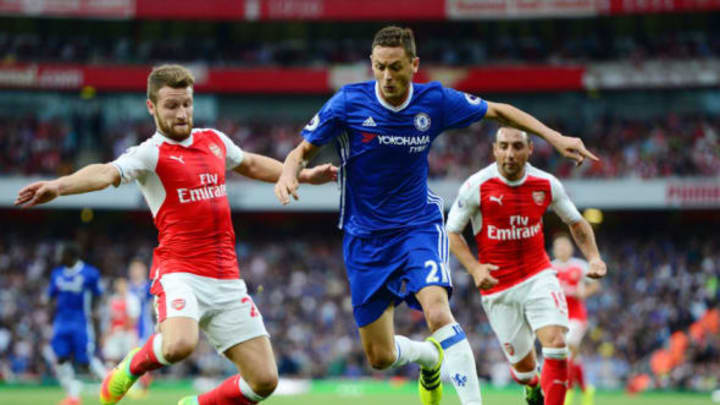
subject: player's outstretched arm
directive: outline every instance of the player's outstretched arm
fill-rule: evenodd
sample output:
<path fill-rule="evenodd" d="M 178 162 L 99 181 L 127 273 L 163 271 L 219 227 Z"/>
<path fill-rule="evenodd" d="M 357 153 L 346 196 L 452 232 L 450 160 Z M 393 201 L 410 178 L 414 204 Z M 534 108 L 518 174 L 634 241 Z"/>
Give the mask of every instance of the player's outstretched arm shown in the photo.
<path fill-rule="evenodd" d="M 573 160 L 579 165 L 587 158 L 594 160 L 599 160 L 596 156 L 585 148 L 584 144 L 580 138 L 564 136 L 556 131 L 549 128 L 531 115 L 513 106 L 507 104 L 491 102 L 487 102 L 488 108 L 485 117 L 500 122 L 501 124 L 510 126 L 527 132 L 536 134 L 546 140 L 552 145 L 564 156 Z"/>
<path fill-rule="evenodd" d="M 77 194 L 101 190 L 112 184 L 116 185 L 120 183 L 121 179 L 119 171 L 112 164 L 91 164 L 70 175 L 61 177 L 50 181 L 41 181 L 30 184 L 19 191 L 14 204 L 25 208 L 29 208 L 41 204 L 49 202 L 61 195 Z"/>
<path fill-rule="evenodd" d="M 233 170 L 247 177 L 258 180 L 268 182 L 278 182 L 284 165 L 278 160 L 262 155 L 246 152 L 245 151 L 243 161 Z M 337 180 L 337 167 L 328 163 L 308 169 L 303 169 L 298 176 L 298 181 L 302 183 L 321 184 Z"/>
<path fill-rule="evenodd" d="M 592 227 L 584 218 L 569 225 L 569 228 L 574 240 L 588 261 L 589 264 L 588 277 L 597 279 L 605 276 L 607 271 L 606 264 L 602 259 L 599 252 Z"/>
<path fill-rule="evenodd" d="M 290 201 L 291 194 L 295 200 L 299 199 L 297 192 L 299 185 L 301 172 L 312 158 L 318 152 L 320 148 L 304 139 L 299 145 L 290 152 L 286 158 L 282 168 L 282 172 L 275 186 L 274 190 L 277 198 L 283 205 L 287 205 Z"/>
<path fill-rule="evenodd" d="M 480 289 L 489 289 L 497 285 L 498 280 L 490 275 L 490 271 L 498 269 L 497 265 L 479 263 L 472 254 L 468 245 L 462 234 L 450 231 L 448 233 L 450 249 L 451 251 L 474 279 L 476 287 Z"/>

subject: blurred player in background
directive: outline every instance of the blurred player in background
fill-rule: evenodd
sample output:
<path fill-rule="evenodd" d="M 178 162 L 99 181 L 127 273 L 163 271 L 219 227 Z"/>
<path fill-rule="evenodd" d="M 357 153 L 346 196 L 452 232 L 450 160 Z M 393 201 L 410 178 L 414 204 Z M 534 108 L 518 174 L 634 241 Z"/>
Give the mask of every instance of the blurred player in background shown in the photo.
<path fill-rule="evenodd" d="M 587 313 L 584 302 L 585 299 L 599 292 L 600 284 L 596 281 L 587 277 L 589 266 L 588 262 L 582 259 L 573 257 L 574 247 L 568 235 L 564 234 L 556 237 L 553 241 L 552 249 L 554 258 L 552 265 L 555 270 L 566 298 L 568 307 L 569 327 L 567 338 L 567 343 L 570 350 L 568 365 L 569 384 L 565 404 L 570 405 L 573 401 L 573 388 L 576 382 L 583 394 L 582 405 L 594 405 L 594 387 L 586 384 L 584 376 L 584 372 L 579 354 L 582 339 L 587 329 Z"/>
<path fill-rule="evenodd" d="M 562 405 L 565 399 L 568 378 L 567 351 L 565 336 L 568 326 L 567 306 L 561 287 L 545 251 L 542 218 L 549 207 L 569 226 L 574 239 L 590 262 L 587 276 L 597 278 L 605 276 L 606 267 L 598 252 L 592 227 L 580 214 L 565 192 L 561 184 L 553 175 L 533 167 L 527 161 L 534 148 L 527 133 L 513 128 L 501 127 L 497 132 L 493 150 L 496 162 L 473 175 L 463 183 L 448 216 L 447 227 L 450 237 L 450 248 L 473 278 L 482 295 L 482 306 L 511 366 L 511 372 L 516 381 L 524 385 L 528 404 Z M 477 259 L 471 252 L 462 234 L 468 222 L 471 222 L 478 248 Z M 536 357 L 534 349 L 535 334 L 541 343 L 544 360 L 542 375 L 538 378 Z"/>
<path fill-rule="evenodd" d="M 129 292 L 137 298 L 140 304 L 140 310 L 136 324 L 136 328 L 139 346 L 143 346 L 154 332 L 154 324 L 152 314 L 152 300 L 153 296 L 150 290 L 151 284 L 148 278 L 147 267 L 144 261 L 138 258 L 133 258 L 130 262 L 128 271 L 129 275 Z M 134 386 L 140 390 L 130 391 L 130 395 L 137 393 L 136 397 L 144 397 L 146 394 L 152 380 L 151 373 L 147 372 L 139 379 L 139 385 Z"/>
<path fill-rule="evenodd" d="M 243 151 L 224 134 L 214 129 L 193 129 L 193 77 L 190 71 L 180 65 L 164 65 L 155 68 L 149 75 L 146 106 L 156 125 L 157 132 L 140 145 L 132 148 L 111 163 L 89 165 L 72 174 L 55 180 L 32 183 L 19 191 L 15 204 L 28 207 L 48 202 L 62 195 L 84 193 L 136 180 L 152 212 L 158 230 L 159 246 L 153 251 L 152 291 L 156 298 L 159 328 L 141 348 L 132 350 L 120 364 L 107 375 L 101 387 L 100 400 L 101 404 L 116 404 L 143 373 L 181 361 L 190 355 L 198 344 L 200 327 L 217 351 L 224 355 L 236 365 L 240 373 L 230 377 L 209 393 L 180 399 L 180 405 L 251 404 L 263 400 L 274 391 L 278 380 L 276 363 L 262 316 L 254 304 L 240 275 L 235 248 L 235 239 L 225 181 L 225 172 L 230 169 L 250 178 L 268 182 L 278 181 L 282 168 L 282 163 L 268 157 Z M 301 180 L 318 184 L 336 180 L 337 169 L 329 164 L 302 171 Z"/>
<path fill-rule="evenodd" d="M 371 365 L 377 369 L 399 367 L 411 362 L 420 364 L 419 392 L 424 405 L 438 404 L 442 395 L 441 372 L 451 380 L 463 404 L 481 404 L 481 398 L 474 357 L 463 330 L 453 317 L 448 301 L 452 286 L 448 261 L 447 236 L 443 228 L 443 200 L 428 189 L 428 154 L 432 141 L 445 130 L 465 127 L 484 118 L 495 119 L 537 134 L 547 140 L 563 154 L 580 162 L 586 157 L 593 157 L 579 139 L 566 137 L 550 129 L 531 116 L 509 105 L 487 102 L 477 97 L 445 87 L 438 83 L 418 84 L 411 82 L 420 65 L 411 29 L 390 26 L 382 29 L 375 35 L 371 48 L 371 66 L 376 80 L 346 85 L 327 102 L 302 131 L 303 140 L 286 158 L 282 175 L 275 188 L 276 195 L 283 204 L 288 204 L 291 196 L 297 199 L 298 174 L 324 144 L 336 140 L 341 157 L 340 228 L 344 230 L 343 251 L 350 285 L 354 315 L 366 355 Z M 431 335 L 425 342 L 413 341 L 403 336 L 394 336 L 394 307 L 403 301 L 413 308 L 423 310 Z"/>
<path fill-rule="evenodd" d="M 116 366 L 128 352 L 138 345 L 137 324 L 140 313 L 140 301 L 135 295 L 130 293 L 128 289 L 128 281 L 124 278 L 116 278 L 113 282 L 113 294 L 108 301 L 109 309 L 109 324 L 107 332 L 103 340 L 103 353 L 106 361 L 112 363 L 112 366 Z"/>
<path fill-rule="evenodd" d="M 101 296 L 102 289 L 98 270 L 82 261 L 79 246 L 74 243 L 64 243 L 58 248 L 59 266 L 52 270 L 46 299 L 55 299 L 55 310 L 53 324 L 53 336 L 50 344 L 52 351 L 45 351 L 45 356 L 52 364 L 56 375 L 67 396 L 62 403 L 66 405 L 80 404 L 81 382 L 76 378 L 73 363 L 89 370 L 97 378 L 102 379 L 106 371 L 102 363 L 95 355 L 95 336 L 92 315 L 93 300 Z"/>

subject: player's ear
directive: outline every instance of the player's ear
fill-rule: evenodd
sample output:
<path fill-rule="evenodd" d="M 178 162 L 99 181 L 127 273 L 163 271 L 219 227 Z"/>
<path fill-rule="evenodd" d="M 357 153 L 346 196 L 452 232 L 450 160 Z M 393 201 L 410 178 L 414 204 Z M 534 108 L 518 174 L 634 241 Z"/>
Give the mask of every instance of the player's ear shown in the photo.
<path fill-rule="evenodd" d="M 155 111 L 155 107 L 153 103 L 150 99 L 147 99 L 146 101 L 146 105 L 149 113 L 152 117 L 153 116 Z"/>
<path fill-rule="evenodd" d="M 420 59 L 419 57 L 414 57 L 411 62 L 413 70 L 413 73 L 417 73 L 418 72 Z"/>

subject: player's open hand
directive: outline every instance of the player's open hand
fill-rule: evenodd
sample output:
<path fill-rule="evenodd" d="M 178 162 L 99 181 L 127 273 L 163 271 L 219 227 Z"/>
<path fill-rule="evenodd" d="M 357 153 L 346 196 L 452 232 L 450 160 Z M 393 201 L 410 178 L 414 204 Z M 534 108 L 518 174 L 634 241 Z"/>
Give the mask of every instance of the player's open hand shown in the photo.
<path fill-rule="evenodd" d="M 490 270 L 496 270 L 500 267 L 492 264 L 488 264 L 478 263 L 479 264 L 472 269 L 471 274 L 474 278 L 475 284 L 478 289 L 485 290 L 489 289 L 497 285 L 499 281 L 495 278 L 490 275 Z"/>
<path fill-rule="evenodd" d="M 564 156 L 575 161 L 577 165 L 582 164 L 586 157 L 595 161 L 599 160 L 595 155 L 586 149 L 583 142 L 580 138 L 564 136 L 551 141 L 554 147 Z"/>
<path fill-rule="evenodd" d="M 42 181 L 33 183 L 25 187 L 18 192 L 14 205 L 23 207 L 24 208 L 28 208 L 51 201 L 60 195 L 59 185 L 53 181 Z"/>
<path fill-rule="evenodd" d="M 606 264 L 602 259 L 598 258 L 594 258 L 589 261 L 589 269 L 587 275 L 590 278 L 597 279 L 601 278 L 605 276 L 607 272 Z"/>
<path fill-rule="evenodd" d="M 338 168 L 330 163 L 326 163 L 309 169 L 302 170 L 299 176 L 299 181 L 304 183 L 315 184 L 322 184 L 336 181 L 338 176 Z"/>
<path fill-rule="evenodd" d="M 290 200 L 290 195 L 292 195 L 295 200 L 299 199 L 297 192 L 299 185 L 298 179 L 293 176 L 287 176 L 283 174 L 280 177 L 274 187 L 275 194 L 279 201 L 284 205 L 289 204 Z"/>

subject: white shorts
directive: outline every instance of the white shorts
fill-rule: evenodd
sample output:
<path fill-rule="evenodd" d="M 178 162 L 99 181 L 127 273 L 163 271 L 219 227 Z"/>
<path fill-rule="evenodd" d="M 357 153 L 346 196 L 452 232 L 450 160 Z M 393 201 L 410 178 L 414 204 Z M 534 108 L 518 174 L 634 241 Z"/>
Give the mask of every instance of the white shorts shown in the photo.
<path fill-rule="evenodd" d="M 545 270 L 519 284 L 508 289 L 482 297 L 482 305 L 488 317 L 491 326 L 504 350 L 505 356 L 511 364 L 515 364 L 524 358 L 534 347 L 535 336 L 534 332 L 543 327 L 553 325 L 568 327 L 568 313 L 566 300 L 554 270 Z"/>
<path fill-rule="evenodd" d="M 161 288 L 161 292 L 156 295 L 155 302 L 158 324 L 167 318 L 178 317 L 188 317 L 197 320 L 200 328 L 204 331 L 211 345 L 221 354 L 235 345 L 260 336 L 269 336 L 264 324 L 262 316 L 249 295 L 244 281 L 240 279 L 215 279 L 187 273 L 171 273 L 162 276 L 157 282 Z"/>
<path fill-rule="evenodd" d="M 138 345 L 138 340 L 137 335 L 134 331 L 122 330 L 118 330 L 110 333 L 104 342 L 103 351 L 104 357 L 108 360 L 120 362 L 126 354 Z"/>
<path fill-rule="evenodd" d="M 567 341 L 568 345 L 576 347 L 580 346 L 580 344 L 587 330 L 587 321 L 579 319 L 569 319 L 569 329 L 567 335 Z"/>

